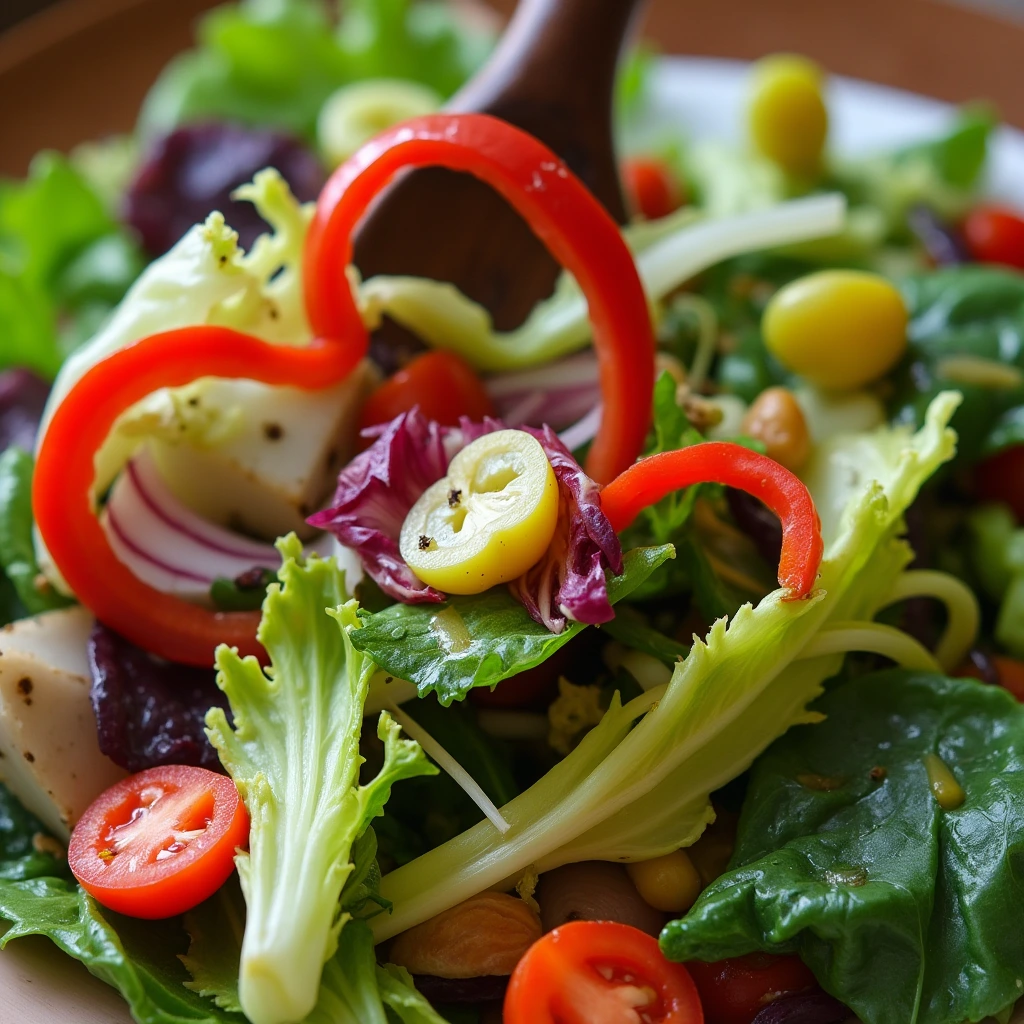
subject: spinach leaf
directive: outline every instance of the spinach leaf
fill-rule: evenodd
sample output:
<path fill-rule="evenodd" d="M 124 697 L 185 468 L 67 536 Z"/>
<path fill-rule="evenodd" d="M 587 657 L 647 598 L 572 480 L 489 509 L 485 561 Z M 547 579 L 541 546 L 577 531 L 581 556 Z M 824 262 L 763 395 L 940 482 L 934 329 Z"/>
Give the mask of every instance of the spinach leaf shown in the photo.
<path fill-rule="evenodd" d="M 1013 383 L 1012 376 L 985 374 L 983 360 L 995 370 L 1008 366 L 1024 372 L 1024 275 L 998 267 L 972 265 L 946 268 L 908 278 L 900 286 L 909 311 L 908 354 L 897 376 L 897 386 L 891 410 L 895 420 L 920 424 L 930 400 L 941 391 L 954 388 L 962 392 L 965 399 L 951 422 L 959 437 L 957 462 L 966 464 L 1019 439 L 1024 421 L 1024 383 Z M 965 366 L 963 357 L 968 357 L 974 364 Z"/>
<path fill-rule="evenodd" d="M 686 917 L 668 924 L 660 940 L 671 960 L 716 960 L 757 950 L 800 953 L 826 990 L 851 1007 L 866 1024 L 957 1024 L 1002 1012 L 1020 996 L 1024 973 L 1024 710 L 1006 691 L 978 683 L 894 670 L 855 679 L 827 693 L 813 708 L 826 716 L 821 724 L 793 728 L 755 763 L 730 870 L 706 890 Z M 967 796 L 960 806 L 943 809 L 932 792 L 927 758 L 940 757 Z"/>
<path fill-rule="evenodd" d="M 67 873 L 66 859 L 60 855 L 61 845 L 48 835 L 43 824 L 31 814 L 0 783 L 0 884 L 5 880 L 14 881 L 34 878 L 45 875 L 58 875 Z"/>
<path fill-rule="evenodd" d="M 32 534 L 33 523 L 31 499 L 32 473 L 35 464 L 32 456 L 13 446 L 0 455 L 0 568 L 16 592 L 21 605 L 31 614 L 68 606 L 74 602 L 55 591 L 49 584 L 39 587 L 40 571 L 36 558 Z"/>
<path fill-rule="evenodd" d="M 42 877 L 30 880 L 0 883 L 0 917 L 12 925 L 0 939 L 0 948 L 17 938 L 29 935 L 45 935 L 66 953 L 81 962 L 96 976 L 121 992 L 138 1024 L 244 1024 L 244 1017 L 223 1010 L 184 987 L 188 976 L 177 955 L 185 951 L 186 937 L 177 919 L 159 922 L 130 919 L 103 909 L 74 882 L 60 878 Z"/>
<path fill-rule="evenodd" d="M 616 614 L 616 618 L 602 627 L 605 633 L 626 646 L 646 653 L 660 660 L 668 666 L 673 667 L 689 653 L 690 647 L 671 638 L 649 625 L 639 612 L 628 606 L 623 606 Z"/>
<path fill-rule="evenodd" d="M 351 642 L 357 650 L 367 653 L 384 671 L 415 684 L 421 696 L 435 691 L 442 706 L 463 698 L 475 686 L 495 686 L 503 680 L 542 663 L 586 627 L 580 623 L 571 623 L 559 634 L 553 634 L 533 620 L 505 588 L 495 588 L 481 595 L 453 598 L 444 605 L 395 605 L 365 618 L 363 628 L 351 631 Z M 676 553 L 670 544 L 665 546 L 633 549 L 624 555 L 624 574 L 608 579 L 608 593 L 612 605 L 624 598 Z M 446 640 L 433 626 L 437 614 L 448 608 L 461 619 L 470 639 L 465 649 L 445 649 Z"/>
<path fill-rule="evenodd" d="M 998 122 L 991 111 L 983 107 L 968 107 L 963 109 L 949 132 L 939 138 L 910 146 L 897 152 L 892 159 L 897 163 L 923 159 L 933 167 L 941 180 L 951 186 L 961 189 L 969 189 L 976 184 L 984 168 L 987 157 L 989 139 Z"/>

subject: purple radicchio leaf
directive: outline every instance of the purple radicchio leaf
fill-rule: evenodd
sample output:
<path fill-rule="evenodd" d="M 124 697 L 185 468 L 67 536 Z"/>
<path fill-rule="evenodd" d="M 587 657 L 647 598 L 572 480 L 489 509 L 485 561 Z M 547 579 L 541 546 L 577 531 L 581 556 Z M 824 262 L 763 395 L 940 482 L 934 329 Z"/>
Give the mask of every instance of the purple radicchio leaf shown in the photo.
<path fill-rule="evenodd" d="M 609 622 L 615 616 L 607 594 L 605 567 L 619 575 L 623 570 L 622 552 L 618 537 L 601 508 L 599 487 L 583 470 L 549 426 L 541 429 L 524 428 L 543 445 L 560 488 L 560 513 L 555 535 L 545 557 L 509 587 L 524 605 L 534 619 L 555 633 L 561 633 L 567 619 L 589 624 Z"/>
<path fill-rule="evenodd" d="M 371 446 L 354 458 L 340 473 L 332 507 L 309 517 L 310 525 L 330 531 L 342 544 L 356 551 L 366 572 L 388 596 L 404 603 L 444 602 L 445 595 L 425 584 L 417 578 L 401 556 L 398 541 L 404 519 L 415 502 L 427 488 L 445 475 L 451 455 L 445 445 L 445 429 L 427 419 L 415 409 L 365 433 L 376 438 Z"/>
<path fill-rule="evenodd" d="M 154 142 L 126 195 L 124 218 L 137 231 L 148 254 L 158 256 L 170 249 L 194 223 L 201 223 L 213 209 L 221 211 L 228 223 L 238 232 L 240 244 L 247 249 L 268 227 L 251 204 L 230 198 L 236 188 L 250 181 L 261 168 L 275 167 L 289 185 L 296 198 L 303 202 L 315 200 L 324 182 L 324 171 L 316 155 L 299 140 L 278 132 L 250 129 L 234 124 L 214 122 L 180 128 Z"/>
<path fill-rule="evenodd" d="M 27 369 L 13 369 L 0 374 L 0 451 L 16 446 L 30 453 L 34 450 L 37 430 L 50 389 L 49 383 Z"/>
<path fill-rule="evenodd" d="M 446 473 L 453 454 L 483 436 L 506 427 L 500 420 L 488 418 L 479 423 L 463 418 L 458 429 L 443 428 L 414 410 L 373 431 L 377 440 L 341 472 L 332 507 L 309 518 L 309 524 L 329 531 L 359 555 L 365 571 L 386 594 L 404 603 L 443 602 L 445 595 L 419 581 L 401 557 L 398 541 L 404 518 L 420 495 Z M 523 428 L 541 442 L 559 485 L 560 509 L 558 527 L 544 558 L 509 587 L 535 621 L 560 634 L 568 618 L 588 624 L 605 623 L 615 616 L 607 595 L 605 568 L 622 573 L 622 555 L 618 537 L 601 509 L 598 485 L 589 478 L 551 428 Z"/>
<path fill-rule="evenodd" d="M 186 764 L 223 772 L 220 762 L 205 733 L 204 721 L 207 710 L 218 705 L 230 714 L 225 696 L 216 686 L 215 671 L 172 663 L 157 659 L 98 622 L 89 637 L 88 652 L 92 682 L 91 695 L 101 751 L 130 773 L 161 765 Z"/>

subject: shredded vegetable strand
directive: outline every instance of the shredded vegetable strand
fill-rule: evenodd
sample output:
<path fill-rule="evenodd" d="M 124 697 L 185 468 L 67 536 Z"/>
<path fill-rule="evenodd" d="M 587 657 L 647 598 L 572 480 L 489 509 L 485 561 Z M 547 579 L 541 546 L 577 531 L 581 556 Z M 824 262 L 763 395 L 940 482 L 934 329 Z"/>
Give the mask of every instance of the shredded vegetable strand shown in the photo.
<path fill-rule="evenodd" d="M 696 321 L 698 332 L 696 349 L 690 366 L 687 373 L 687 383 L 692 391 L 699 392 L 710 371 L 716 349 L 719 331 L 718 316 L 716 310 L 708 300 L 694 293 L 682 293 L 672 300 L 672 311 L 691 314 Z"/>
<path fill-rule="evenodd" d="M 387 709 L 409 737 L 417 741 L 423 749 L 464 791 L 500 833 L 504 834 L 508 832 L 511 826 L 480 786 L 443 746 L 409 716 L 390 701 Z"/>
<path fill-rule="evenodd" d="M 934 570 L 908 570 L 898 578 L 883 607 L 914 597 L 932 597 L 942 602 L 947 609 L 947 624 L 935 650 L 936 659 L 945 671 L 950 672 L 958 666 L 974 644 L 980 626 L 980 608 L 976 595 L 965 583 L 950 574 Z"/>
<path fill-rule="evenodd" d="M 799 660 L 852 652 L 875 653 L 889 658 L 905 669 L 919 671 L 940 672 L 941 668 L 934 656 L 917 640 L 901 630 L 883 624 L 851 621 L 836 623 L 820 631 L 803 649 Z"/>

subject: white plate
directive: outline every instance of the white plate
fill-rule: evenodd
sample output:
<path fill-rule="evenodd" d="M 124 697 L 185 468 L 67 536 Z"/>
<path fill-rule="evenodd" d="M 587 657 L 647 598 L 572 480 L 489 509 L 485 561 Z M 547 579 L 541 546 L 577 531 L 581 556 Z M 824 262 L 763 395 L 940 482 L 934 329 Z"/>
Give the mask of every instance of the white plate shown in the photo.
<path fill-rule="evenodd" d="M 130 1015 L 112 990 L 58 952 L 52 945 L 35 940 L 18 940 L 0 958 L 0 1024 L 131 1024 Z M 691 138 L 709 138 L 738 142 L 741 136 L 747 65 L 741 62 L 711 59 L 672 58 L 661 61 L 653 74 L 649 117 L 629 131 L 632 139 L 655 138 L 668 126 L 676 126 Z M 930 99 L 876 85 L 843 78 L 833 78 L 829 90 L 829 107 L 832 120 L 831 143 L 837 153 L 863 153 L 936 136 L 953 120 L 954 108 Z M 1003 127 L 997 135 L 991 156 L 989 193 L 1024 207 L 1024 133 Z M 1024 1013 L 1014 1022 L 1024 1024 Z"/>

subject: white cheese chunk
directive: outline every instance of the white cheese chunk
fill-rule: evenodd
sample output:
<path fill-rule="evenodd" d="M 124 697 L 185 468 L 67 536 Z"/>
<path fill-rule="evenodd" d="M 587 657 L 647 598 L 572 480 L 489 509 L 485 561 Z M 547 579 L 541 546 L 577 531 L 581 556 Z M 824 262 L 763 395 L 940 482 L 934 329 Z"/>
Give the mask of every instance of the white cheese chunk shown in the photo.
<path fill-rule="evenodd" d="M 97 796 L 127 774 L 100 752 L 91 704 L 87 641 L 93 620 L 87 609 L 76 607 L 21 620 L 0 629 L 0 781 L 57 836 L 66 840 L 73 825 Z"/>
<path fill-rule="evenodd" d="M 205 518 L 243 532 L 271 539 L 294 530 L 305 538 L 312 534 L 304 519 L 319 508 L 332 490 L 339 470 L 353 454 L 358 416 L 365 398 L 377 379 L 376 370 L 366 361 L 343 382 L 321 392 L 289 387 L 273 387 L 245 380 L 216 380 L 203 391 L 202 401 L 221 409 L 237 409 L 237 425 L 223 442 L 203 449 L 188 443 L 155 442 L 152 449 L 162 476 L 178 498 Z"/>

